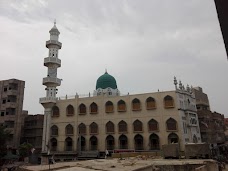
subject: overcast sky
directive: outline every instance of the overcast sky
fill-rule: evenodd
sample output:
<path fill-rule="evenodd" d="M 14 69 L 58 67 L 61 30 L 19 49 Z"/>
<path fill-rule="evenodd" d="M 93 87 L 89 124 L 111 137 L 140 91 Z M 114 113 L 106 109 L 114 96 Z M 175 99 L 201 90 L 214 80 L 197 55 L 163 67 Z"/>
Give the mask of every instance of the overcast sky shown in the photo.
<path fill-rule="evenodd" d="M 42 78 L 46 76 L 47 68 L 43 66 L 43 59 L 48 56 L 48 50 L 45 46 L 45 41 L 49 40 L 49 31 L 53 26 L 54 18 L 60 33 L 59 41 L 63 44 L 58 56 L 62 61 L 62 67 L 58 69 L 58 77 L 63 79 L 62 84 L 59 88 L 58 96 L 81 94 L 87 94 L 94 91 L 97 78 L 104 73 L 106 68 L 110 74 L 116 78 L 118 87 L 122 94 L 131 94 L 161 91 L 174 90 L 173 79 L 174 75 L 185 85 L 200 86 L 208 95 L 212 111 L 216 111 L 228 115 L 227 97 L 228 93 L 228 82 L 227 78 L 228 68 L 228 63 L 215 7 L 214 0 L 69 0 L 65 1 L 61 0 L 0 0 L 0 55 L 1 59 L 0 66 L 0 80 L 15 78 L 23 80 L 27 83 L 25 87 L 24 108 L 31 114 L 43 113 L 43 108 L 39 103 L 39 98 L 45 96 L 45 88 L 42 84 Z"/>

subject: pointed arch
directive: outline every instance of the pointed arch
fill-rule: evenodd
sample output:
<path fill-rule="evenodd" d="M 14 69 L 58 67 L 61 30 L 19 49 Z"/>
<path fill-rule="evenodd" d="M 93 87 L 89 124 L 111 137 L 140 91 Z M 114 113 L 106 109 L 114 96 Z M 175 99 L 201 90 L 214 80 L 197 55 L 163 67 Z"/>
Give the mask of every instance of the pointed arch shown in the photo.
<path fill-rule="evenodd" d="M 82 103 L 81 103 L 78 108 L 79 114 L 86 114 L 86 105 Z"/>
<path fill-rule="evenodd" d="M 68 124 L 65 128 L 65 134 L 68 135 L 73 135 L 74 133 L 73 126 L 70 124 Z"/>
<path fill-rule="evenodd" d="M 134 138 L 135 150 L 143 150 L 143 139 L 142 135 L 138 134 L 137 135 L 136 134 Z"/>
<path fill-rule="evenodd" d="M 194 133 L 193 139 L 193 143 L 198 143 L 198 140 L 196 135 Z"/>
<path fill-rule="evenodd" d="M 72 138 L 68 137 L 65 139 L 65 151 L 72 151 L 73 149 L 73 142 Z"/>
<path fill-rule="evenodd" d="M 146 109 L 149 110 L 157 108 L 156 107 L 156 102 L 154 98 L 150 97 L 149 96 L 146 100 Z"/>
<path fill-rule="evenodd" d="M 96 136 L 92 136 L 90 139 L 90 150 L 97 150 L 98 148 L 98 140 Z"/>
<path fill-rule="evenodd" d="M 96 103 L 94 101 L 92 104 L 91 102 L 90 108 L 90 112 L 91 114 L 95 114 L 98 113 L 98 107 Z"/>
<path fill-rule="evenodd" d="M 168 143 L 170 144 L 174 143 L 178 143 L 179 139 L 178 135 L 174 133 L 170 133 L 168 136 Z"/>
<path fill-rule="evenodd" d="M 118 124 L 118 129 L 119 133 L 127 133 L 127 123 L 126 122 L 122 120 L 122 122 L 121 120 Z"/>
<path fill-rule="evenodd" d="M 98 134 L 98 125 L 94 122 L 92 123 L 91 123 L 89 127 L 90 127 L 90 134 Z"/>
<path fill-rule="evenodd" d="M 120 135 L 119 138 L 119 149 L 128 149 L 128 139 L 126 135 Z"/>
<path fill-rule="evenodd" d="M 66 110 L 67 116 L 73 116 L 74 114 L 74 107 L 72 105 L 68 105 Z"/>
<path fill-rule="evenodd" d="M 79 124 L 78 128 L 80 136 L 81 135 L 86 135 L 86 125 L 84 123 L 80 123 L 82 124 Z"/>
<path fill-rule="evenodd" d="M 168 95 L 164 97 L 164 107 L 167 108 L 173 108 L 174 106 L 174 102 L 173 97 L 172 97 Z"/>
<path fill-rule="evenodd" d="M 51 144 L 51 151 L 57 151 L 57 144 L 58 146 L 57 139 L 55 138 L 53 138 L 50 140 Z"/>
<path fill-rule="evenodd" d="M 58 127 L 55 125 L 54 124 L 51 128 L 51 136 L 58 136 Z"/>
<path fill-rule="evenodd" d="M 52 109 L 52 117 L 59 117 L 60 116 L 60 112 L 58 107 L 56 106 L 55 105 Z"/>
<path fill-rule="evenodd" d="M 142 132 L 143 130 L 143 123 L 137 119 L 137 121 L 136 119 L 133 123 L 133 128 L 134 132 Z"/>
<path fill-rule="evenodd" d="M 115 140 L 113 136 L 112 135 L 108 135 L 106 138 L 106 149 L 109 150 L 114 150 L 115 144 Z"/>
<path fill-rule="evenodd" d="M 153 119 L 151 119 L 148 123 L 148 131 L 151 132 L 158 131 L 159 130 L 159 126 L 157 121 Z"/>
<path fill-rule="evenodd" d="M 132 100 L 132 110 L 135 111 L 141 110 L 141 104 L 139 99 L 136 98 Z"/>
<path fill-rule="evenodd" d="M 126 105 L 125 101 L 121 100 L 119 100 L 117 105 L 118 105 L 117 109 L 118 107 L 118 112 L 126 112 Z"/>
<path fill-rule="evenodd" d="M 166 121 L 166 125 L 167 131 L 177 131 L 177 121 L 175 119 L 171 118 L 170 118 Z"/>
<path fill-rule="evenodd" d="M 106 123 L 106 133 L 109 134 L 115 133 L 115 127 L 113 122 L 110 121 Z"/>
<path fill-rule="evenodd" d="M 151 134 L 149 138 L 150 150 L 159 150 L 160 148 L 160 143 L 159 136 L 157 134 L 153 133 L 154 134 Z"/>
<path fill-rule="evenodd" d="M 114 112 L 114 106 L 112 102 L 111 101 L 107 101 L 105 105 L 105 111 L 106 113 L 110 113 Z"/>

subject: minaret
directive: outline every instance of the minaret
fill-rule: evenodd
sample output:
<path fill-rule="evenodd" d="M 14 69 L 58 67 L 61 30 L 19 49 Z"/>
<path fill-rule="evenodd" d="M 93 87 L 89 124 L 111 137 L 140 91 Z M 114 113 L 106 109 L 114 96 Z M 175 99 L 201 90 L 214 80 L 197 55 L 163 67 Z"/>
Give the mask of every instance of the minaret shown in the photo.
<path fill-rule="evenodd" d="M 57 88 L 56 87 L 61 85 L 61 79 L 57 78 L 57 68 L 61 67 L 61 61 L 58 57 L 58 52 L 60 48 L 61 50 L 62 44 L 58 40 L 60 32 L 58 30 L 56 26 L 56 22 L 54 22 L 54 24 L 53 28 L 49 31 L 50 35 L 50 40 L 46 41 L 46 46 L 49 50 L 48 57 L 44 58 L 44 66 L 48 67 L 47 76 L 43 78 L 43 85 L 47 86 L 45 87 L 46 92 L 46 97 L 40 98 L 40 103 L 43 105 L 44 109 L 44 120 L 43 127 L 42 148 L 42 152 L 44 155 L 49 153 L 50 149 L 50 129 L 51 119 L 52 109 L 54 105 L 55 105 L 57 100 L 56 96 L 57 92 Z M 46 163 L 44 160 L 42 163 Z"/>

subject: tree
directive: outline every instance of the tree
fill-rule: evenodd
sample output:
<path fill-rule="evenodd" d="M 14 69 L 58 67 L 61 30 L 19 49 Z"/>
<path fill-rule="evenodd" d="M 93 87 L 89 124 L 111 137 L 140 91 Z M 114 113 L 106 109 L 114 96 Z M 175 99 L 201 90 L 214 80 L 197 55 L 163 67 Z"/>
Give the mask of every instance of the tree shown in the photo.
<path fill-rule="evenodd" d="M 19 146 L 19 153 L 22 158 L 28 157 L 30 152 L 33 147 L 30 143 L 27 143 L 25 142 Z"/>
<path fill-rule="evenodd" d="M 5 126 L 1 126 L 0 124 L 0 158 L 3 157 L 6 153 L 6 142 L 10 140 L 11 140 L 12 136 L 11 138 L 10 134 L 11 133 L 8 129 L 7 131 Z"/>

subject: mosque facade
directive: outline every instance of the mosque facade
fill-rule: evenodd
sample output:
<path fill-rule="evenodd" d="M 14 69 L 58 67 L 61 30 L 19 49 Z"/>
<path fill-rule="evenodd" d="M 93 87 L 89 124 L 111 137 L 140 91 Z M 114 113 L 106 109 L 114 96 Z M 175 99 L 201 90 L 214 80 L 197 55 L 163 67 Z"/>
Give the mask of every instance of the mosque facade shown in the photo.
<path fill-rule="evenodd" d="M 45 110 L 46 122 L 44 122 L 43 144 L 42 149 L 43 153 L 60 154 L 63 156 L 69 155 L 73 156 L 80 151 L 97 151 L 101 152 L 117 150 L 121 151 L 161 151 L 162 145 L 172 143 L 178 143 L 183 151 L 185 143 L 201 143 L 201 138 L 197 113 L 195 96 L 192 90 L 189 86 L 184 87 L 181 82 L 177 82 L 175 77 L 174 82 L 175 89 L 170 91 L 165 91 L 137 94 L 133 94 L 121 95 L 117 85 L 116 79 L 111 75 L 107 71 L 97 79 L 96 88 L 93 94 L 86 97 L 81 97 L 77 94 L 72 98 L 67 97 L 63 99 L 55 97 L 56 91 L 56 86 L 60 86 L 60 82 L 57 78 L 57 67 L 61 67 L 58 61 L 57 50 L 61 48 L 58 44 L 58 40 L 55 36 L 56 41 L 53 45 L 47 46 L 50 52 L 56 52 L 54 54 L 50 53 L 49 61 L 46 65 L 51 73 L 48 76 L 42 83 L 47 86 L 46 91 L 47 97 L 40 99 L 40 103 L 44 106 Z M 59 30 L 53 33 L 59 36 Z M 53 70 L 56 74 L 51 74 Z M 50 78 L 49 82 L 46 80 Z"/>

